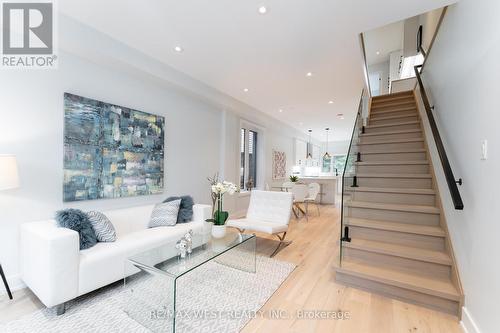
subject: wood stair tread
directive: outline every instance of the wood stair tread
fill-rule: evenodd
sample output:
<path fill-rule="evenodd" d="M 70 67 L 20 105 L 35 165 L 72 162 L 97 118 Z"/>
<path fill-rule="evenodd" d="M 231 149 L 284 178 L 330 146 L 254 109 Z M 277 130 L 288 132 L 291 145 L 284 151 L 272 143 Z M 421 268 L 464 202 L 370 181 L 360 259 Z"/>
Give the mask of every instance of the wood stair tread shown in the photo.
<path fill-rule="evenodd" d="M 358 218 L 348 217 L 346 221 L 345 225 L 348 225 L 366 228 L 406 233 L 439 237 L 446 237 L 445 231 L 439 226 L 422 225 L 418 224 L 412 224 L 397 222 L 375 220 Z"/>
<path fill-rule="evenodd" d="M 434 190 L 432 189 L 407 188 L 396 188 L 374 187 L 365 187 L 359 186 L 361 187 L 350 187 L 349 186 L 348 191 L 357 192 L 375 192 L 390 193 L 411 194 L 434 195 L 436 194 Z"/>
<path fill-rule="evenodd" d="M 394 150 L 378 150 L 363 152 L 361 152 L 361 156 L 368 154 L 387 154 L 406 153 L 423 153 L 427 152 L 427 150 L 422 148 L 404 148 L 406 149 Z"/>
<path fill-rule="evenodd" d="M 359 135 L 362 137 L 377 136 L 384 135 L 401 134 L 414 133 L 418 132 L 422 132 L 422 130 L 420 129 L 408 129 L 410 130 L 405 130 L 391 131 L 375 133 L 363 133 Z"/>
<path fill-rule="evenodd" d="M 394 256 L 427 262 L 435 263 L 443 265 L 451 266 L 452 262 L 450 256 L 446 253 L 441 251 L 431 250 L 406 246 L 397 244 L 361 239 L 352 239 L 351 242 L 343 242 L 344 247 L 356 249 L 376 253 Z"/>
<path fill-rule="evenodd" d="M 343 260 L 341 266 L 336 270 L 339 272 L 378 282 L 396 286 L 402 288 L 411 290 L 459 302 L 461 298 L 460 294 L 454 286 L 451 281 L 446 281 L 419 276 L 379 267 L 376 267 L 359 263 L 350 262 L 349 260 Z"/>
<path fill-rule="evenodd" d="M 386 144 L 390 144 L 405 143 L 418 142 L 422 142 L 424 141 L 423 137 L 419 138 L 408 138 L 402 139 L 384 140 L 380 140 L 369 142 L 362 142 L 356 144 L 358 145 L 367 145 Z"/>
<path fill-rule="evenodd" d="M 388 102 L 381 105 L 379 104 L 372 104 L 371 109 L 374 110 L 382 110 L 388 108 L 402 107 L 404 106 L 415 105 L 415 101 L 413 100 L 407 100 L 409 101 L 404 101 Z"/>
<path fill-rule="evenodd" d="M 368 125 L 364 127 L 368 129 L 372 128 L 389 127 L 399 126 L 406 125 L 420 124 L 419 121 L 410 121 L 406 122 L 403 122 L 387 124 L 375 125 Z"/>
<path fill-rule="evenodd" d="M 390 120 L 400 118 L 412 117 L 416 117 L 418 115 L 416 114 L 412 115 L 398 115 L 390 116 L 378 117 L 376 118 L 370 117 L 369 121 L 377 121 Z"/>
<path fill-rule="evenodd" d="M 347 206 L 354 208 L 379 209 L 377 210 L 390 210 L 394 211 L 411 212 L 429 214 L 440 215 L 440 209 L 436 207 L 432 206 L 415 205 L 401 204 L 397 204 L 379 203 L 373 202 L 355 201 L 347 202 Z"/>
<path fill-rule="evenodd" d="M 423 179 L 431 179 L 433 175 L 429 174 L 421 174 L 417 173 L 417 174 L 389 173 L 359 173 L 361 174 L 356 174 L 357 178 L 402 178 Z"/>
<path fill-rule="evenodd" d="M 405 97 L 413 97 L 413 90 L 409 90 L 405 91 L 399 92 L 394 93 L 384 94 L 372 97 L 372 101 L 378 101 L 388 99 L 393 99 Z"/>
<path fill-rule="evenodd" d="M 365 166 L 386 165 L 428 165 L 430 161 L 426 160 L 418 160 L 410 161 L 412 160 L 405 161 L 407 160 L 402 160 L 400 161 L 380 161 L 358 162 L 354 162 L 359 166 Z"/>

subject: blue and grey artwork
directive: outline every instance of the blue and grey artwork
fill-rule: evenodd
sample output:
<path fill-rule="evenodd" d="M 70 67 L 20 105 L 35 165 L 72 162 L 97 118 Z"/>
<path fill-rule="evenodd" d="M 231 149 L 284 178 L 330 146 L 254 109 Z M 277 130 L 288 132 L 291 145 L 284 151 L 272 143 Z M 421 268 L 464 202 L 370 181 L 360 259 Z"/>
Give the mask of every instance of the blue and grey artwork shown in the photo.
<path fill-rule="evenodd" d="M 109 198 L 115 198 L 163 193 L 164 169 L 163 165 L 164 155 L 164 118 L 143 112 L 71 94 L 64 93 L 64 165 L 63 198 L 65 202 Z"/>

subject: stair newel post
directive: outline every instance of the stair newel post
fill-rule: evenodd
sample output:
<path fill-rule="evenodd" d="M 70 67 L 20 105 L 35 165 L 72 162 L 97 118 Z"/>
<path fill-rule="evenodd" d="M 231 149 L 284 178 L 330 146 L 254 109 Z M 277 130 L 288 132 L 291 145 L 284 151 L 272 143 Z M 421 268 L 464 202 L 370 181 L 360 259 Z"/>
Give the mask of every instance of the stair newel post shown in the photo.
<path fill-rule="evenodd" d="M 362 131 L 361 129 L 362 134 L 365 134 L 365 126 L 362 126 Z"/>
<path fill-rule="evenodd" d="M 356 162 L 362 162 L 361 158 L 361 154 L 359 151 L 357 154 L 357 158 Z"/>
<path fill-rule="evenodd" d="M 346 226 L 344 228 L 344 235 L 341 240 L 343 240 L 341 241 L 351 242 L 351 238 L 349 236 L 349 228 L 350 227 Z"/>

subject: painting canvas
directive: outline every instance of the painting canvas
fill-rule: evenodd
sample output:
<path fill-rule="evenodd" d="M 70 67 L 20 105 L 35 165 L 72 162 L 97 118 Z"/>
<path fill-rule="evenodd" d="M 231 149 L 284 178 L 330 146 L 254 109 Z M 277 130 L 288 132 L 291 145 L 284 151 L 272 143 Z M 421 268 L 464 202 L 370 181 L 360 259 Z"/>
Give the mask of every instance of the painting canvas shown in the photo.
<path fill-rule="evenodd" d="M 286 156 L 285 152 L 277 151 L 273 151 L 273 179 L 282 179 L 286 178 Z"/>
<path fill-rule="evenodd" d="M 65 202 L 74 201 L 125 197 L 163 193 L 164 171 L 163 161 L 164 155 L 164 117 L 71 94 L 64 93 L 64 165 L 63 198 Z"/>

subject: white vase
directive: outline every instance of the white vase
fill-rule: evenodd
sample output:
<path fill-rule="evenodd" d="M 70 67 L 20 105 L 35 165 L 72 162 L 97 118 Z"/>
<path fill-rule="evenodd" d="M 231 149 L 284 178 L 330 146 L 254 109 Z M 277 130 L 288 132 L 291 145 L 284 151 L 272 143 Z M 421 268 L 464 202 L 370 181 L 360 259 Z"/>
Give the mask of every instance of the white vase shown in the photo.
<path fill-rule="evenodd" d="M 221 238 L 225 237 L 226 233 L 226 225 L 213 225 L 212 230 L 212 237 L 217 238 Z"/>

